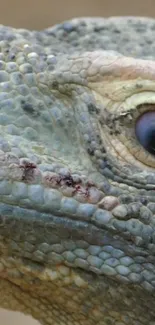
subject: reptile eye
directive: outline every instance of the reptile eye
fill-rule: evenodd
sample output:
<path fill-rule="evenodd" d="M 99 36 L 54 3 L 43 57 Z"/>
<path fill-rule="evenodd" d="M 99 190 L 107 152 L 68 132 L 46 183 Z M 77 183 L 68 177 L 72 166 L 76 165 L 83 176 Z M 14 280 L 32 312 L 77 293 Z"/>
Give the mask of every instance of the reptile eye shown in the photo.
<path fill-rule="evenodd" d="M 153 111 L 151 112 L 147 112 L 142 115 L 137 121 L 135 129 L 136 136 L 141 145 L 150 153 L 154 155 L 155 155 L 155 112 Z"/>

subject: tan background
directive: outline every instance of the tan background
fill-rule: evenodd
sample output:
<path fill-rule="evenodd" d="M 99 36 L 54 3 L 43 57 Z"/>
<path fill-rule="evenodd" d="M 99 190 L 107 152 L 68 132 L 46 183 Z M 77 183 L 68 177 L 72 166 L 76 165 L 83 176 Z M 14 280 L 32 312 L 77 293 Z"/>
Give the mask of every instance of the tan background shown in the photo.
<path fill-rule="evenodd" d="M 35 29 L 41 29 L 62 21 L 62 20 L 72 18 L 70 17 L 85 16 L 107 16 L 130 15 L 155 16 L 155 0 L 75 0 L 55 0 L 57 1 L 51 0 L 0 0 L 0 24 L 10 25 L 16 27 L 23 27 Z"/>
<path fill-rule="evenodd" d="M 77 0 L 79 1 L 69 0 L 64 1 L 62 0 L 13 0 L 15 1 L 7 0 L 0 0 L 0 23 L 6 25 L 17 27 L 27 28 L 34 29 L 40 29 L 48 27 L 63 20 L 75 17 L 82 16 L 108 16 L 129 15 L 148 16 L 155 17 L 155 0 L 111 0 Z M 39 324 L 30 318 L 16 313 L 12 313 L 7 311 L 2 310 L 0 313 L 0 325 L 34 325 Z"/>

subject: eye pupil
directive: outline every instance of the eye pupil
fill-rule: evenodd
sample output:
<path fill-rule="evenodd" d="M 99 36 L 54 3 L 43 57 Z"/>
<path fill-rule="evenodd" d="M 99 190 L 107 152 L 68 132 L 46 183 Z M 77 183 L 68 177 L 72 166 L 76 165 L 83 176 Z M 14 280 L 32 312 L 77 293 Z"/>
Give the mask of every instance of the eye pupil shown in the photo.
<path fill-rule="evenodd" d="M 148 134 L 148 140 L 147 138 L 148 141 L 147 148 L 146 148 L 150 153 L 155 154 L 155 126 L 153 131 L 152 129 Z"/>
<path fill-rule="evenodd" d="M 137 121 L 135 129 L 136 136 L 139 142 L 147 151 L 153 155 L 155 155 L 155 113 L 154 111 L 152 112 L 147 112 L 142 115 Z"/>

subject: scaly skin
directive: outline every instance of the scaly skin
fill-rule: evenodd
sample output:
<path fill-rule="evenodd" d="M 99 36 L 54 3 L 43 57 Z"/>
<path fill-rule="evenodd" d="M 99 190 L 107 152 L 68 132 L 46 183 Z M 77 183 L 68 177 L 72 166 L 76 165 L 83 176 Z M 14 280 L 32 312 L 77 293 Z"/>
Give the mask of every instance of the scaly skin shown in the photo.
<path fill-rule="evenodd" d="M 128 17 L 104 19 L 76 19 L 41 32 L 33 32 L 0 26 L 0 293 L 0 303 L 2 307 L 30 314 L 42 324 L 55 325 L 155 325 L 155 208 L 155 157 L 147 152 L 139 142 L 135 134 L 136 119 L 145 112 L 155 109 L 155 20 L 149 19 Z"/>

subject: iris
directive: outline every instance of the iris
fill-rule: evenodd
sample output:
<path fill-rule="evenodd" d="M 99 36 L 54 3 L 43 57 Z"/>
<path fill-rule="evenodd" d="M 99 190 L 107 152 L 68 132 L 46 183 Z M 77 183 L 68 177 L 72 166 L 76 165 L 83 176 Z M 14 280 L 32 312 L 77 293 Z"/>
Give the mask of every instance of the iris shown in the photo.
<path fill-rule="evenodd" d="M 142 116 L 140 116 L 136 123 L 135 130 L 136 136 L 140 144 L 150 153 L 154 155 L 155 155 L 155 111 L 145 112 Z"/>

